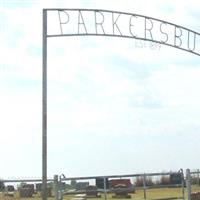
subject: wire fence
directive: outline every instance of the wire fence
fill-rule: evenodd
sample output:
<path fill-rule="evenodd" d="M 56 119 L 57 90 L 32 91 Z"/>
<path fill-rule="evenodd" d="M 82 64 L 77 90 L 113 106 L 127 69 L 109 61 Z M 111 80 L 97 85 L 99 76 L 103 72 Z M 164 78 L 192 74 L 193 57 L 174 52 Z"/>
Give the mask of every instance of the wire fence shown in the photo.
<path fill-rule="evenodd" d="M 176 172 L 148 173 L 123 175 L 88 177 L 66 177 L 63 175 L 55 175 L 53 179 L 48 179 L 47 190 L 48 200 L 84 200 L 88 199 L 99 200 L 131 199 L 136 200 L 161 200 L 177 199 L 200 200 L 200 174 L 199 170 L 195 170 L 191 171 L 187 169 L 185 174 L 182 169 Z M 42 179 L 17 179 L 13 180 L 0 180 L 0 200 L 15 200 L 19 199 L 40 200 L 42 199 Z"/>

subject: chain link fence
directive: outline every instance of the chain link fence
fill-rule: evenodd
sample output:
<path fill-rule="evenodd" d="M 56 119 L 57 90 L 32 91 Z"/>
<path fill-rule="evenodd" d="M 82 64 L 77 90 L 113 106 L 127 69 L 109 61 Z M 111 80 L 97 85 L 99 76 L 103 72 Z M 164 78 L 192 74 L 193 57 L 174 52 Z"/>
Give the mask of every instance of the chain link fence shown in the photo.
<path fill-rule="evenodd" d="M 176 172 L 150 173 L 123 175 L 108 176 L 88 177 L 73 177 L 69 178 L 62 175 L 55 175 L 53 179 L 48 179 L 47 190 L 48 200 L 85 200 L 89 199 L 94 200 L 115 200 L 119 199 L 148 200 L 164 200 L 177 199 L 200 200 L 200 185 L 199 170 L 191 171 L 188 169 L 184 176 L 183 169 Z M 39 179 L 21 179 L 17 180 L 0 180 L 0 200 L 15 200 L 17 199 L 42 200 L 42 181 Z"/>

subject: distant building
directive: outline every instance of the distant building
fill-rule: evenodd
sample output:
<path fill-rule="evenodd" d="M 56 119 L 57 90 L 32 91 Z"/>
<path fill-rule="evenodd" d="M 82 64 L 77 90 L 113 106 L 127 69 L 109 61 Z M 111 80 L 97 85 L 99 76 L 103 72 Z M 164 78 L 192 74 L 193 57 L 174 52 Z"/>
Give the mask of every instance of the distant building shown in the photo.
<path fill-rule="evenodd" d="M 66 183 L 64 182 L 59 182 L 59 189 L 61 190 L 65 190 L 66 186 Z"/>
<path fill-rule="evenodd" d="M 75 189 L 78 190 L 85 190 L 87 186 L 88 187 L 89 186 L 89 182 L 77 182 L 75 186 Z"/>
<path fill-rule="evenodd" d="M 7 185 L 6 188 L 7 193 L 8 192 L 12 192 L 16 190 L 15 189 L 13 185 Z"/>
<path fill-rule="evenodd" d="M 105 183 L 104 182 L 104 178 L 103 178 L 99 177 L 101 178 L 96 178 L 96 185 L 98 189 L 104 189 L 104 187 L 106 187 L 106 189 L 109 189 L 109 183 L 108 178 L 105 178 Z M 105 184 L 105 186 L 103 185 Z"/>
<path fill-rule="evenodd" d="M 76 182 L 77 184 L 76 180 L 71 180 L 71 185 L 74 189 L 76 186 Z"/>
<path fill-rule="evenodd" d="M 170 184 L 181 184 L 182 182 L 182 175 L 179 173 L 171 173 L 170 176 Z"/>

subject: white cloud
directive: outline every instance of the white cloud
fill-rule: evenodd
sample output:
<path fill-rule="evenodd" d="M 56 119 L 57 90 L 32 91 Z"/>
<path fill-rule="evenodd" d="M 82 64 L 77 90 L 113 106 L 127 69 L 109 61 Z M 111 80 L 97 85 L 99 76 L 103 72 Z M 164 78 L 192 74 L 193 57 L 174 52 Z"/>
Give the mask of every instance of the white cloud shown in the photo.
<path fill-rule="evenodd" d="M 175 107 L 183 107 L 199 108 L 198 103 L 200 99 L 200 95 L 198 92 L 198 85 L 200 84 L 199 80 L 200 72 L 199 68 L 194 68 L 191 66 L 173 66 L 173 65 L 161 71 L 156 71 L 149 79 L 150 84 L 149 87 L 150 89 L 151 87 L 150 92 L 151 93 L 158 96 L 163 100 L 161 100 L 165 105 Z"/>

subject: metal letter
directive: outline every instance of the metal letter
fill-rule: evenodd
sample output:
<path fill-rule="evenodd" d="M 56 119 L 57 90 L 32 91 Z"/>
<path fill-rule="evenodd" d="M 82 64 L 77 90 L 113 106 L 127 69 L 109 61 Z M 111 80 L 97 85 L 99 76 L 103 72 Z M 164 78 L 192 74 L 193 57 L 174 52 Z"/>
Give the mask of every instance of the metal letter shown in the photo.
<path fill-rule="evenodd" d="M 81 11 L 79 11 L 78 20 L 78 35 L 79 33 L 79 26 L 82 25 L 83 25 L 83 26 L 85 30 L 86 35 L 87 33 L 87 31 L 84 21 Z M 80 22 L 80 18 L 82 21 L 83 22 Z"/>
<path fill-rule="evenodd" d="M 190 42 L 190 32 L 191 32 L 193 31 L 189 31 L 188 29 L 188 50 L 190 51 L 194 51 L 195 50 L 196 38 L 196 33 L 193 32 L 193 35 L 194 33 L 194 38 L 193 43 L 194 41 L 193 45 L 193 47 L 194 48 L 190 49 L 190 44 L 189 46 Z"/>
<path fill-rule="evenodd" d="M 95 23 L 96 35 L 97 33 L 97 25 L 100 25 L 101 28 L 104 34 L 105 34 L 105 32 L 102 24 L 104 23 L 104 17 L 103 13 L 99 11 L 95 11 L 94 14 L 95 12 Z M 101 22 L 97 22 L 97 15 L 96 17 L 97 13 L 99 13 L 102 17 L 102 21 Z"/>
<path fill-rule="evenodd" d="M 115 30 L 114 32 L 115 28 L 115 25 L 118 30 L 121 36 L 122 36 L 122 34 L 117 24 L 117 20 L 118 20 L 121 14 L 120 13 L 116 19 L 115 21 L 114 19 L 114 13 L 112 13 L 112 19 L 113 31 L 113 35 L 115 35 Z"/>
<path fill-rule="evenodd" d="M 132 27 L 133 27 L 132 20 L 133 17 L 137 18 L 137 16 L 133 15 L 130 17 L 129 24 L 129 30 L 131 35 L 135 38 L 138 36 L 136 34 L 135 36 L 132 32 L 131 26 Z"/>
<path fill-rule="evenodd" d="M 168 24 L 163 22 L 160 24 L 160 32 L 164 35 L 166 36 L 166 40 L 165 41 L 161 40 L 162 43 L 167 43 L 168 39 L 168 34 L 164 32 L 163 33 L 162 26 L 163 24 L 166 25 Z"/>
<path fill-rule="evenodd" d="M 182 45 L 182 41 L 180 37 L 182 36 L 182 29 L 177 26 L 175 26 L 174 40 L 174 46 L 179 47 Z M 181 34 L 177 35 L 177 29 L 179 29 L 180 33 Z M 177 39 L 179 39 L 179 45 L 177 45 Z"/>
<path fill-rule="evenodd" d="M 59 20 L 60 26 L 61 36 L 63 34 L 62 25 L 63 24 L 67 24 L 69 21 L 69 14 L 65 11 L 59 11 L 58 9 Z M 68 19 L 64 22 L 61 21 L 61 17 L 60 12 L 62 12 L 66 14 L 67 18 Z"/>
<path fill-rule="evenodd" d="M 147 39 L 146 34 L 147 36 L 146 32 L 147 34 L 147 31 L 149 31 L 151 38 L 152 41 L 153 39 L 151 31 L 153 28 L 153 23 L 151 19 L 145 17 L 145 39 Z M 151 27 L 147 29 L 147 18 L 151 24 Z"/>

